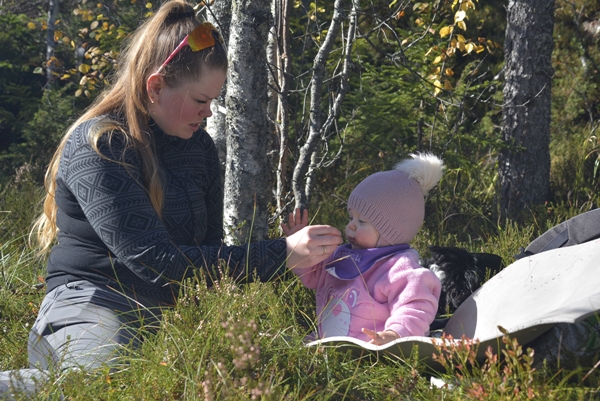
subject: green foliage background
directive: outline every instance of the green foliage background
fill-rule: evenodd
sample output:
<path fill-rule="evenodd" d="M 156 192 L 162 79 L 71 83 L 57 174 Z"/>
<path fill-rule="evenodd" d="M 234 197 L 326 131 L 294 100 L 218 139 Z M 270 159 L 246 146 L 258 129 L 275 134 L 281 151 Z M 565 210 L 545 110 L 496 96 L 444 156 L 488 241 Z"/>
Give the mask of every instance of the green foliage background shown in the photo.
<path fill-rule="evenodd" d="M 600 4 L 593 0 L 556 1 L 551 147 L 551 192 L 547 204 L 534 207 L 524 225 L 499 220 L 496 205 L 497 154 L 501 148 L 502 61 L 506 1 L 480 0 L 468 22 L 470 39 L 487 38 L 501 45 L 489 54 L 457 55 L 447 61 L 455 74 L 448 78 L 454 90 L 432 97 L 432 84 L 424 79 L 437 68 L 427 51 L 444 43 L 437 34 L 425 35 L 399 57 L 388 57 L 398 50 L 390 30 L 380 30 L 357 43 L 348 96 L 338 125 L 340 134 L 321 153 L 332 157 L 343 144 L 341 155 L 319 172 L 312 201 L 313 221 L 343 228 L 347 220 L 345 200 L 355 185 L 370 173 L 391 168 L 398 161 L 414 151 L 430 151 L 443 157 L 447 168 L 443 181 L 428 199 L 426 224 L 413 244 L 424 256 L 430 244 L 463 246 L 471 250 L 498 253 L 509 263 L 520 247 L 555 223 L 598 205 L 600 145 L 597 136 L 600 112 L 600 37 L 585 29 L 588 23 L 600 24 Z M 593 399 L 598 390 L 598 376 L 582 382 L 585 371 L 532 373 L 526 357 L 509 365 L 511 377 L 502 376 L 503 368 L 463 377 L 459 392 L 442 392 L 429 388 L 428 377 L 417 361 L 357 361 L 345 355 L 304 351 L 299 344 L 313 328 L 313 297 L 296 282 L 252 285 L 240 288 L 228 282 L 210 292 L 200 280 L 186 285 L 183 301 L 127 367 L 113 372 L 56 374 L 72 399 L 86 399 L 101 393 L 104 399 L 258 399 L 527 399 L 528 394 L 503 394 L 499 390 L 505 382 L 532 388 L 536 399 Z M 29 227 L 40 207 L 42 175 L 61 135 L 105 84 L 123 40 L 160 1 L 113 0 L 107 1 L 62 0 L 59 28 L 63 35 L 56 48 L 57 76 L 51 84 L 45 81 L 45 2 L 5 1 L 0 9 L 0 251 L 0 370 L 26 366 L 26 336 L 44 291 L 38 289 L 45 265 L 26 244 Z M 326 28 L 332 2 L 317 3 L 297 2 L 292 19 L 294 91 L 290 97 L 291 132 L 290 153 L 292 161 L 307 129 L 304 102 L 309 75 L 302 75 L 311 67 L 321 31 Z M 365 3 L 359 24 L 363 35 L 384 19 L 400 39 L 417 39 L 422 31 L 416 18 L 431 22 L 434 33 L 453 20 L 449 2 L 432 1 L 414 2 L 401 18 L 393 18 L 390 3 Z M 56 385 L 50 383 L 39 397 L 56 398 Z"/>

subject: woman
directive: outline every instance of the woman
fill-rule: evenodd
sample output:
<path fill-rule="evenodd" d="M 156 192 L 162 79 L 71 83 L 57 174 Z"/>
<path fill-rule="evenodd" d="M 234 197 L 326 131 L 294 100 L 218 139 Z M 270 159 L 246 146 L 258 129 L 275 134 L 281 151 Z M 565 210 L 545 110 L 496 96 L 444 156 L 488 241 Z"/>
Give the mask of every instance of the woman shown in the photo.
<path fill-rule="evenodd" d="M 222 216 L 223 208 L 218 157 L 212 140 L 201 127 L 204 119 L 211 116 L 210 104 L 219 94 L 226 78 L 227 56 L 219 35 L 212 25 L 195 21 L 193 7 L 182 1 L 169 1 L 136 31 L 121 55 L 115 81 L 68 130 L 52 160 L 46 176 L 47 195 L 43 213 L 35 225 L 42 250 L 51 250 L 48 263 L 47 292 L 29 338 L 29 357 L 32 367 L 47 369 L 92 368 L 111 362 L 117 351 L 137 346 L 139 328 L 158 320 L 161 309 L 175 304 L 181 280 L 200 271 L 210 282 L 218 279 L 220 270 L 240 281 L 248 281 L 257 276 L 262 282 L 278 277 L 290 267 L 312 266 L 328 257 L 342 241 L 339 230 L 328 226 L 307 227 L 286 238 L 228 247 L 223 245 Z M 18 370 L 24 388 L 35 386 L 27 378 L 40 376 L 39 369 Z M 0 373 L 0 395 L 10 384 L 11 373 Z"/>

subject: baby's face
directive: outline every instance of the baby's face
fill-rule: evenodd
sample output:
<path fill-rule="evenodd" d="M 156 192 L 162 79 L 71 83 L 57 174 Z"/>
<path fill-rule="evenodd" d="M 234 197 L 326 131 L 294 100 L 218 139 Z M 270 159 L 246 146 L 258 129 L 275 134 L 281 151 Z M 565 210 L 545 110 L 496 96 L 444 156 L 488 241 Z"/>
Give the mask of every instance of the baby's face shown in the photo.
<path fill-rule="evenodd" d="M 375 248 L 379 238 L 379 234 L 378 232 L 369 221 L 362 217 L 362 215 L 349 207 L 348 211 L 349 215 L 349 222 L 346 227 L 345 232 L 346 237 L 353 249 L 358 249 Z"/>

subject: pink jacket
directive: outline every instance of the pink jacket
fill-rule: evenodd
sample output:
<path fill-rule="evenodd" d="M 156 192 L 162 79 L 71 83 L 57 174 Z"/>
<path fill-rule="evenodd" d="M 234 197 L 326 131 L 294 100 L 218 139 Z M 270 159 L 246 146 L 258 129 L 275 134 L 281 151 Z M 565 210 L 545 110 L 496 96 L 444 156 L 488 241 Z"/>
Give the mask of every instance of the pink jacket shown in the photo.
<path fill-rule="evenodd" d="M 319 337 L 348 336 L 367 341 L 371 339 L 360 331 L 363 327 L 378 331 L 393 330 L 402 337 L 428 335 L 430 323 L 435 319 L 441 288 L 441 283 L 435 274 L 419 265 L 417 252 L 412 249 L 376 262 L 373 266 L 362 275 L 352 280 L 342 280 L 328 273 L 324 267 L 332 262 L 332 257 L 313 267 L 293 270 L 307 288 L 316 290 L 317 317 L 319 328 Z"/>

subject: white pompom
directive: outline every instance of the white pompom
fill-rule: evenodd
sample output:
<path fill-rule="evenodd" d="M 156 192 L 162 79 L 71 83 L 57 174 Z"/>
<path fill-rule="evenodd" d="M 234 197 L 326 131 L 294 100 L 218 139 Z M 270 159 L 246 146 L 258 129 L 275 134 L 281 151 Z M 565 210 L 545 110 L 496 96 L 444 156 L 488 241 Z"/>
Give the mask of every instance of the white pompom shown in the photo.
<path fill-rule="evenodd" d="M 438 184 L 442 177 L 444 165 L 443 166 L 443 161 L 433 154 L 425 153 L 420 153 L 418 154 L 411 154 L 412 159 L 407 159 L 400 162 L 395 166 L 396 170 L 404 172 L 419 183 L 422 193 L 426 197 L 430 190 Z"/>

